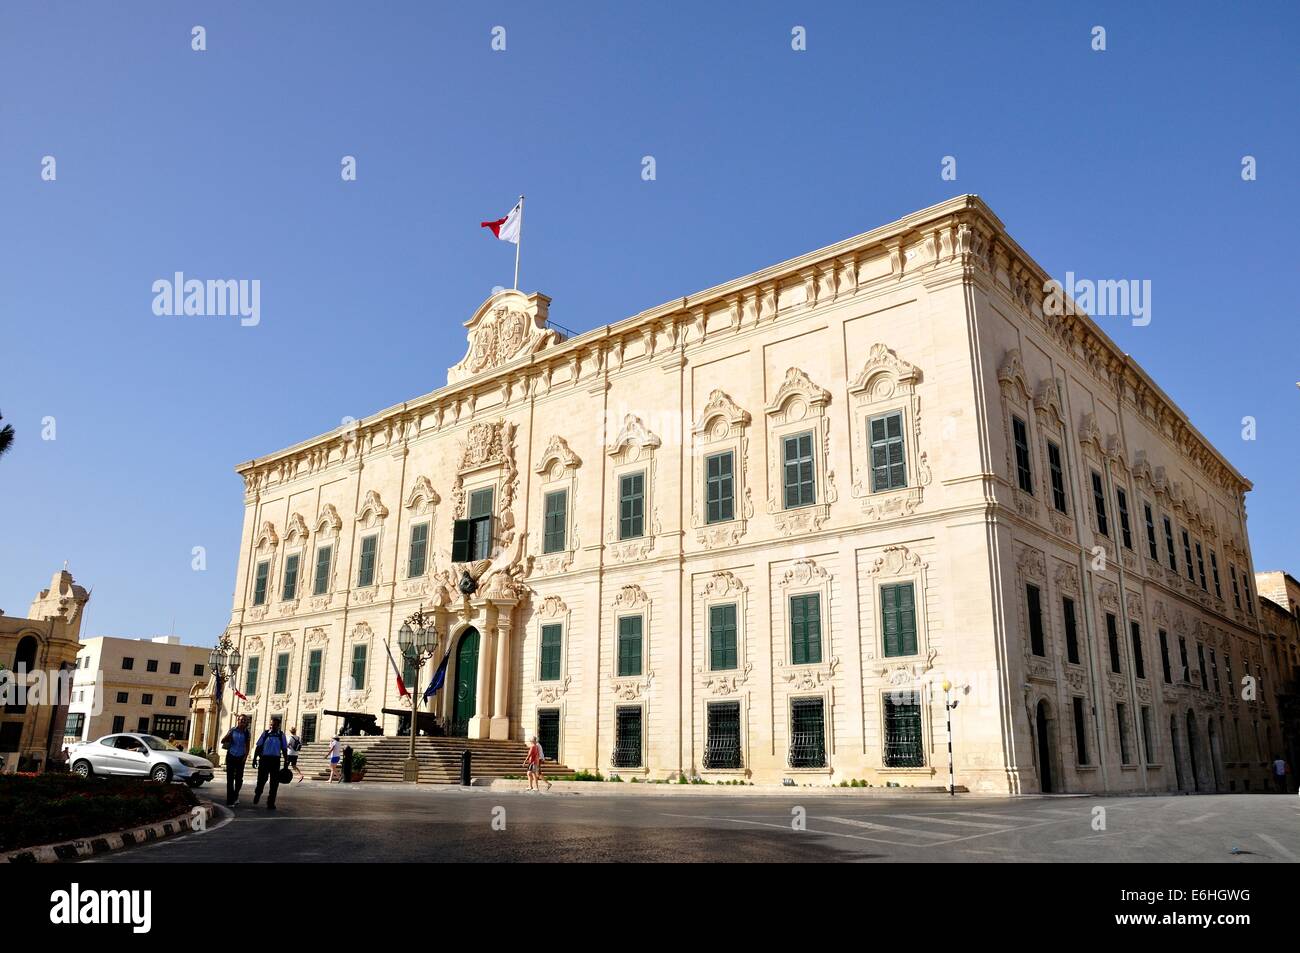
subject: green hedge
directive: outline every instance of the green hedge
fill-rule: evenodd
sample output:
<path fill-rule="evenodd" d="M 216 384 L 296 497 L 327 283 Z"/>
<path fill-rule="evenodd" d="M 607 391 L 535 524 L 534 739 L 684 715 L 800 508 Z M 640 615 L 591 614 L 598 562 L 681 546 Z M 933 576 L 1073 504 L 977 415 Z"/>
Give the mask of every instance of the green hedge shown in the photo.
<path fill-rule="evenodd" d="M 187 785 L 163 784 L 132 778 L 80 778 L 72 774 L 44 774 L 37 776 L 0 775 L 0 852 L 106 834 L 168 819 L 182 813 L 197 804 L 197 798 Z"/>

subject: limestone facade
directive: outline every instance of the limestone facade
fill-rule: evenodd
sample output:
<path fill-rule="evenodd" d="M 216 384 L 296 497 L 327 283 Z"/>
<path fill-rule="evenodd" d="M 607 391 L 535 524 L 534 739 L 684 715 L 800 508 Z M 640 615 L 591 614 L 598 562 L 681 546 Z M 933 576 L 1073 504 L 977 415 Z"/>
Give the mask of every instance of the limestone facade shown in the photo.
<path fill-rule="evenodd" d="M 402 708 L 384 648 L 417 607 L 433 611 L 449 670 L 432 709 L 469 736 L 519 739 L 540 729 L 566 765 L 632 777 L 733 779 L 930 784 L 948 781 L 944 680 L 950 681 L 956 782 L 984 792 L 1239 789 L 1266 776 L 1249 731 L 1270 718 L 1264 704 L 1225 687 L 1263 665 L 1243 500 L 1250 484 L 1198 433 L 1158 386 L 1085 315 L 1043 313 L 1046 276 L 978 197 L 963 196 L 831 246 L 566 340 L 548 324 L 546 296 L 503 290 L 466 321 L 468 349 L 443 388 L 242 466 L 245 510 L 230 632 L 245 660 L 232 710 L 282 715 L 323 735 L 338 728 L 325 709 L 373 713 Z M 491 515 L 490 542 L 452 562 L 454 535 L 478 515 Z"/>

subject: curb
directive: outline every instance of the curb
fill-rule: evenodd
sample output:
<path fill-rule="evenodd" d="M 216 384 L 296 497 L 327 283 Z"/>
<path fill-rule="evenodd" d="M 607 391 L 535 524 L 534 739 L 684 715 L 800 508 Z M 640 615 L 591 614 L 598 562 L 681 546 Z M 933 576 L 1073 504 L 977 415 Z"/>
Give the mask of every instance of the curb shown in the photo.
<path fill-rule="evenodd" d="M 935 796 L 950 797 L 946 786 L 931 786 L 850 788 L 827 785 L 814 787 L 766 785 L 746 786 L 718 784 L 699 785 L 671 783 L 589 782 L 558 781 L 553 783 L 552 793 L 574 794 L 587 796 L 642 795 L 665 797 L 696 796 L 777 797 L 837 796 L 858 796 L 870 798 L 887 798 L 919 796 Z M 506 779 L 483 779 L 474 781 L 473 787 L 501 791 L 527 791 L 527 781 Z M 966 788 L 957 786 L 958 795 L 969 795 Z"/>
<path fill-rule="evenodd" d="M 165 820 L 123 831 L 55 844 L 23 848 L 0 854 L 0 863 L 54 863 L 74 861 L 156 841 L 190 831 L 194 824 L 194 809 Z M 206 825 L 215 816 L 215 808 L 213 802 L 200 800 L 198 807 Z"/>

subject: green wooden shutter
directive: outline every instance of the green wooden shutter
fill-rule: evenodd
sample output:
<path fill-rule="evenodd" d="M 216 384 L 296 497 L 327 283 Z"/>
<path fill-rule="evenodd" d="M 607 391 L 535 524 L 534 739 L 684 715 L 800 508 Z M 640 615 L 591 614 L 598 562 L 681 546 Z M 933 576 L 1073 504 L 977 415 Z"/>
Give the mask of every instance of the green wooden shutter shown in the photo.
<path fill-rule="evenodd" d="M 470 558 L 470 531 L 471 521 L 467 519 L 454 520 L 453 531 L 452 562 L 468 562 Z"/>

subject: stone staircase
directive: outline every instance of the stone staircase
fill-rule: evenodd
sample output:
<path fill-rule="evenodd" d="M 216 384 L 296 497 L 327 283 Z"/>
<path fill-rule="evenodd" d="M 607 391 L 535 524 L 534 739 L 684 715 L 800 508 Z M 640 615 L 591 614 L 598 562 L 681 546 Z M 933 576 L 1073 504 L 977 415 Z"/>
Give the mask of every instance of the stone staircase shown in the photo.
<path fill-rule="evenodd" d="M 425 783 L 459 784 L 462 752 L 468 748 L 471 752 L 472 779 L 497 778 L 507 775 L 523 775 L 528 746 L 524 741 L 513 741 L 419 736 L 416 743 L 416 751 L 420 764 L 420 782 Z M 341 747 L 351 745 L 355 754 L 366 755 L 365 781 L 402 781 L 404 761 L 409 757 L 410 737 L 392 736 L 351 736 L 339 739 Z M 323 781 L 329 778 L 328 753 L 330 741 L 326 739 L 303 746 L 299 759 L 299 767 L 310 778 Z M 549 760 L 543 765 L 546 776 L 573 773 L 568 767 Z"/>

